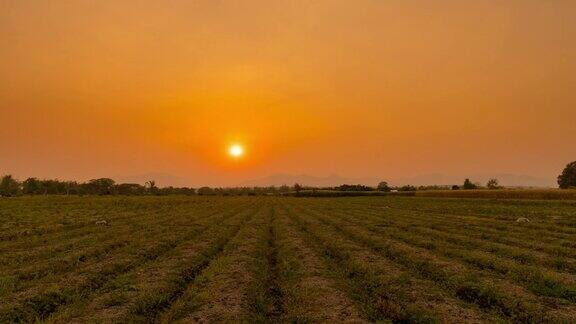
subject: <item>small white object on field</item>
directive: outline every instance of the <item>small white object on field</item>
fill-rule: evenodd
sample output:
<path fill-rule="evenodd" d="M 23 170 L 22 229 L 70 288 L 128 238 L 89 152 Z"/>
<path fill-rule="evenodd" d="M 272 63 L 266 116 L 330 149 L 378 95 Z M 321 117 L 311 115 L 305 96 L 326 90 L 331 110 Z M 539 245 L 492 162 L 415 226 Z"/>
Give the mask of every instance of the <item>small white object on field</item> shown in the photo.
<path fill-rule="evenodd" d="M 108 222 L 105 220 L 99 220 L 101 221 L 96 221 L 96 223 L 94 224 L 104 226 L 108 226 Z"/>
<path fill-rule="evenodd" d="M 531 221 L 528 218 L 524 217 L 520 217 L 518 218 L 517 218 L 516 222 L 519 223 L 526 223 Z"/>

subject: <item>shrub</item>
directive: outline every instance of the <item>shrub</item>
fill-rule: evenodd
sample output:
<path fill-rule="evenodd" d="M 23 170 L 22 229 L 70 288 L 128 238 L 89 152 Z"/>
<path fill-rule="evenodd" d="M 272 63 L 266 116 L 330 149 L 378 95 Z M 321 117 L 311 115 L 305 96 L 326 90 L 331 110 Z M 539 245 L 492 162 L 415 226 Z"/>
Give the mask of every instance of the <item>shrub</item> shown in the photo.
<path fill-rule="evenodd" d="M 359 184 L 355 185 L 352 185 L 344 184 L 338 187 L 337 186 L 337 190 L 342 191 L 372 191 L 375 190 L 371 187 Z"/>
<path fill-rule="evenodd" d="M 209 187 L 202 187 L 198 189 L 197 194 L 200 195 L 214 195 L 216 194 L 215 190 Z"/>

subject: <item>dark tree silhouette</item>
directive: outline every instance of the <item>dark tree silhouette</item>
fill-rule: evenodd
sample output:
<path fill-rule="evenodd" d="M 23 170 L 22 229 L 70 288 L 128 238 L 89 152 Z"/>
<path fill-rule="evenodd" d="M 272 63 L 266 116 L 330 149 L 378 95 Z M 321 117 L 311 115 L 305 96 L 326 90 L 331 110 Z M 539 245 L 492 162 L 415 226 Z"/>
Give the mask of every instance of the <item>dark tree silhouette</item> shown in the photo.
<path fill-rule="evenodd" d="M 299 194 L 300 192 L 303 188 L 300 184 L 296 183 L 295 183 L 293 187 L 295 192 L 297 193 L 295 194 Z"/>
<path fill-rule="evenodd" d="M 4 175 L 0 180 L 0 196 L 9 196 L 7 197 L 19 195 L 21 187 L 19 182 L 10 175 Z"/>
<path fill-rule="evenodd" d="M 498 180 L 494 178 L 489 180 L 486 185 L 488 189 L 500 189 L 499 181 Z"/>
<path fill-rule="evenodd" d="M 23 182 L 23 193 L 26 194 L 43 194 L 44 192 L 44 188 L 42 181 L 36 178 L 29 178 Z"/>
<path fill-rule="evenodd" d="M 478 186 L 470 181 L 470 179 L 465 179 L 464 184 L 463 183 L 462 189 L 468 190 L 473 189 L 477 189 Z"/>
<path fill-rule="evenodd" d="M 391 191 L 391 189 L 386 181 L 383 181 L 378 184 L 377 189 L 378 191 L 382 191 L 387 192 Z"/>
<path fill-rule="evenodd" d="M 417 188 L 415 186 L 409 185 L 405 185 L 403 186 L 398 188 L 398 191 L 404 192 L 409 191 L 417 191 Z"/>
<path fill-rule="evenodd" d="M 114 193 L 115 183 L 115 181 L 111 179 L 107 178 L 101 178 L 97 179 L 93 179 L 89 181 L 86 185 L 87 188 L 89 193 L 93 194 L 104 195 L 109 195 Z"/>
<path fill-rule="evenodd" d="M 570 163 L 564 168 L 563 173 L 559 175 L 557 180 L 558 184 L 561 189 L 567 189 L 572 187 L 576 187 L 576 161 Z"/>

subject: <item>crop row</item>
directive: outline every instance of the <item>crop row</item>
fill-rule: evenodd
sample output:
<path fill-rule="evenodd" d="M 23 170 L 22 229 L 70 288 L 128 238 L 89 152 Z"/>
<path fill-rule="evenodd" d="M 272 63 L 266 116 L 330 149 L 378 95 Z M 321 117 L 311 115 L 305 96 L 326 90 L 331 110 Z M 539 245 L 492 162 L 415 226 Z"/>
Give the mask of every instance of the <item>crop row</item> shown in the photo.
<path fill-rule="evenodd" d="M 339 322 L 343 321 L 366 322 L 573 322 L 576 318 L 576 253 L 570 243 L 576 236 L 573 225 L 576 214 L 570 202 L 510 202 L 511 206 L 495 201 L 388 197 L 339 198 L 335 199 L 279 197 L 199 197 L 57 198 L 55 207 L 48 207 L 51 197 L 40 197 L 23 204 L 21 200 L 0 201 L 0 214 L 11 214 L 12 233 L 31 231 L 30 226 L 39 226 L 44 230 L 27 236 L 0 240 L 0 249 L 6 253 L 0 264 L 0 322 L 174 322 Z M 54 216 L 59 209 L 65 214 L 69 227 L 58 226 Z M 515 220 L 528 214 L 533 222 L 519 224 Z M 94 220 L 106 219 L 110 226 L 96 226 Z"/>

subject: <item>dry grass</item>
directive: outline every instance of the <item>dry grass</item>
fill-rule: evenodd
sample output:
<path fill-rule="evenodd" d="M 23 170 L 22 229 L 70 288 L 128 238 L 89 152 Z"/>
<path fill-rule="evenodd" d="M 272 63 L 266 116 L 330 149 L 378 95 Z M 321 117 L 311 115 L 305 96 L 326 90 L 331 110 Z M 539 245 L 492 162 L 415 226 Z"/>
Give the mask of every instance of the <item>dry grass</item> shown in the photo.
<path fill-rule="evenodd" d="M 544 193 L 535 191 L 528 194 L 535 199 L 451 199 L 432 197 L 365 197 L 331 198 L 249 197 L 26 197 L 0 200 L 1 233 L 0 238 L 0 322 L 170 322 L 177 320 L 188 322 L 374 322 L 575 322 L 576 315 L 576 200 L 540 200 Z M 434 194 L 496 195 L 527 198 L 527 191 L 499 191 L 443 192 Z M 528 218 L 530 222 L 516 223 L 518 217 Z M 106 220 L 109 226 L 96 225 L 98 220 Z M 554 195 L 566 193 L 562 191 L 549 191 Z"/>
<path fill-rule="evenodd" d="M 443 190 L 417 191 L 414 196 L 421 197 L 432 197 L 455 198 L 472 198 L 495 199 L 524 199 L 547 200 L 576 200 L 576 190 L 546 189 L 501 189 L 497 190 Z"/>

